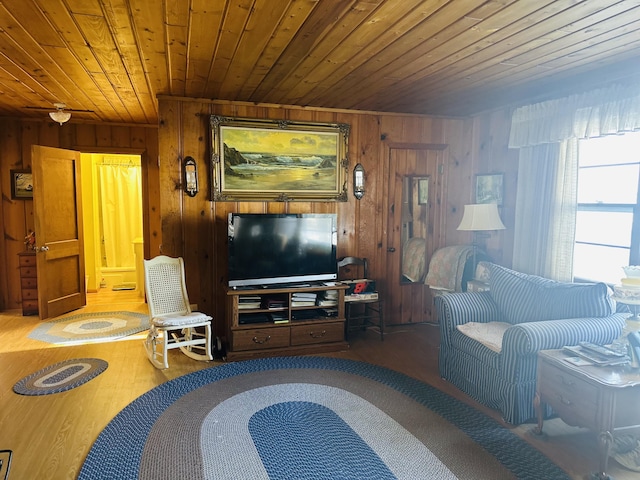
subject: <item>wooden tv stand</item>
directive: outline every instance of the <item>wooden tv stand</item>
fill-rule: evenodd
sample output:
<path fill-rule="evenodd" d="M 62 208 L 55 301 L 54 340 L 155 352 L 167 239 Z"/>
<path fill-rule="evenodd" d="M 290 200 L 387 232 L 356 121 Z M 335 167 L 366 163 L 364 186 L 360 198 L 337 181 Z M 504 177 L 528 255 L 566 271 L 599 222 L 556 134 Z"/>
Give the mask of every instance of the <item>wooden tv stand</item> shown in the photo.
<path fill-rule="evenodd" d="M 343 350 L 349 347 L 345 339 L 345 319 L 344 296 L 347 285 L 308 284 L 303 286 L 227 289 L 226 317 L 228 346 L 227 359 L 231 361 L 270 356 L 311 354 Z M 300 305 L 294 294 L 316 294 L 319 298 L 328 291 L 335 291 L 337 297 L 336 306 L 308 305 Z M 334 315 L 326 316 L 324 310 L 330 310 Z M 270 308 L 266 303 L 271 302 Z"/>

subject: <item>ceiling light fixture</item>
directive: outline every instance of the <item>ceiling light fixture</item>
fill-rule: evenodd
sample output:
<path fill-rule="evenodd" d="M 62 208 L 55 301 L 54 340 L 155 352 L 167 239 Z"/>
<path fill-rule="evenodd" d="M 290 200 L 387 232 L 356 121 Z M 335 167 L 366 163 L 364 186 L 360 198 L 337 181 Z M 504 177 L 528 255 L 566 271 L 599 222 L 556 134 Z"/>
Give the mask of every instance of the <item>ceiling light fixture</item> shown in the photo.
<path fill-rule="evenodd" d="M 71 113 L 64 111 L 66 104 L 62 103 L 54 103 L 55 108 L 56 106 L 56 111 L 49 113 L 50 118 L 61 125 L 68 121 L 71 117 Z"/>

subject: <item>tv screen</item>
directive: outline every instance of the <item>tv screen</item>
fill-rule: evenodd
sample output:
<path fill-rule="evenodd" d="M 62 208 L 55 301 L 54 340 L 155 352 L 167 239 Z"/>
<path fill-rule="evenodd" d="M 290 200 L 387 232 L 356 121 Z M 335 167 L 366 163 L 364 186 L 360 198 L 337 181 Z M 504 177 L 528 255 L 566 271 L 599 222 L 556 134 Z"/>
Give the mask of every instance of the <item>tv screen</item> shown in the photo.
<path fill-rule="evenodd" d="M 299 283 L 333 280 L 337 279 L 336 253 L 337 237 L 337 223 L 335 214 L 248 214 L 230 213 L 228 219 L 228 282 L 230 287 Z"/>

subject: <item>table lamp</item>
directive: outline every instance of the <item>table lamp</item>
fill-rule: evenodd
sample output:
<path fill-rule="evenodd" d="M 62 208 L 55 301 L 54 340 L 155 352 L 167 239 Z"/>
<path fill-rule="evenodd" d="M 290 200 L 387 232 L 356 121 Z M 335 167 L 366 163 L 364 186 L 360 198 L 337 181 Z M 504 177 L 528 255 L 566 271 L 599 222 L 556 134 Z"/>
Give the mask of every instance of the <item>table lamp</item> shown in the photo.
<path fill-rule="evenodd" d="M 479 237 L 482 235 L 478 232 L 496 230 L 502 230 L 506 228 L 500 218 L 499 212 L 496 204 L 472 204 L 468 205 L 464 205 L 463 217 L 457 229 L 461 231 L 471 231 L 474 233 L 473 248 L 473 260 L 474 276 L 475 278 L 476 259 L 476 255 Z"/>

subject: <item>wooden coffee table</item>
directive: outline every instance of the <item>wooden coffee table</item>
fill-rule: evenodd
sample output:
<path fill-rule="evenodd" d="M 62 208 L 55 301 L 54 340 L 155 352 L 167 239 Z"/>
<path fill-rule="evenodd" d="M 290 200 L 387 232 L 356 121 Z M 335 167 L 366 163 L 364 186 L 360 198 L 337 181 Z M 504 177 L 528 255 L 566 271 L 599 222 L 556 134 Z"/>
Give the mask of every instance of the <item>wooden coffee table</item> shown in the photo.
<path fill-rule="evenodd" d="M 626 366 L 608 367 L 586 366 L 576 366 L 563 359 L 568 356 L 560 350 L 540 351 L 538 356 L 537 387 L 534 401 L 538 421 L 536 433 L 542 433 L 544 405 L 549 405 L 566 424 L 590 429 L 598 433 L 599 459 L 598 472 L 593 476 L 599 480 L 611 479 L 606 472 L 610 450 L 613 440 L 613 431 L 640 427 L 640 370 Z"/>

